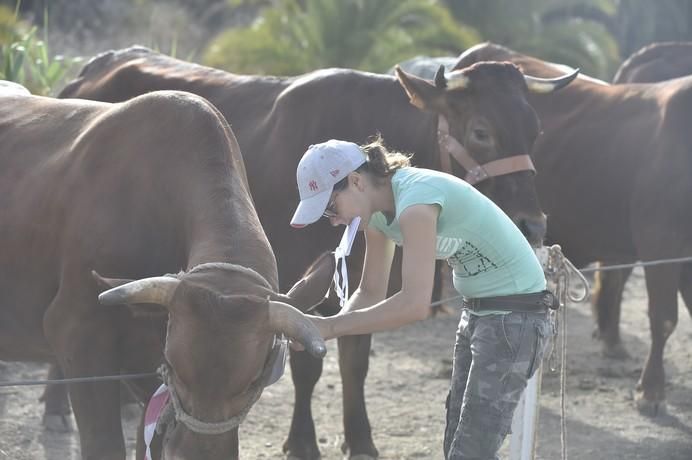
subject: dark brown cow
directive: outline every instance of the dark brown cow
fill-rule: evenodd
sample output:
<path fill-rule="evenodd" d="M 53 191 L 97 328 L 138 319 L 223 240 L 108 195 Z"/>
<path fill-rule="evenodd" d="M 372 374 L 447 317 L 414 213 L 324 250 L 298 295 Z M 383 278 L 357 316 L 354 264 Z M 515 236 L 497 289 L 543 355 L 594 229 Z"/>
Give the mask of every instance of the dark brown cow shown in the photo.
<path fill-rule="evenodd" d="M 531 96 L 530 101 L 542 119 L 544 131 L 535 146 L 533 157 L 539 172 L 536 183 L 542 207 L 548 213 L 548 239 L 561 244 L 566 255 L 579 267 L 598 260 L 607 264 L 671 258 L 692 255 L 692 213 L 688 202 L 692 192 L 692 131 L 688 128 L 692 115 L 692 77 L 671 80 L 664 84 L 607 85 L 580 77 L 566 89 L 556 94 Z M 692 265 L 669 264 L 645 267 L 652 338 L 651 348 L 638 384 L 637 403 L 644 413 L 655 414 L 661 409 L 665 394 L 663 352 L 666 341 L 675 328 L 678 316 L 677 293 L 681 293 L 688 309 L 692 314 Z M 604 276 L 602 285 L 594 300 L 600 334 L 607 349 L 612 350 L 621 346 L 618 327 L 622 286 L 628 272 Z M 491 44 L 482 44 L 463 53 L 457 65 L 461 67 L 489 59 L 510 60 L 527 72 L 547 77 L 561 73 L 555 65 Z"/>
<path fill-rule="evenodd" d="M 538 119 L 526 100 L 529 86 L 549 91 L 569 82 L 573 76 L 550 82 L 527 79 L 511 64 L 485 63 L 446 76 L 439 72 L 434 83 L 398 71 L 398 78 L 342 69 L 327 69 L 292 78 L 235 75 L 173 59 L 141 48 L 105 53 L 89 62 L 78 78 L 63 90 L 60 97 L 78 97 L 108 101 L 121 101 L 145 92 L 165 88 L 186 90 L 204 96 L 217 106 L 232 125 L 244 153 L 250 185 L 261 221 L 278 256 L 281 285 L 293 282 L 306 264 L 321 252 L 336 245 L 341 232 L 322 222 L 297 231 L 287 225 L 298 200 L 294 169 L 308 145 L 333 138 L 362 142 L 379 131 L 392 149 L 415 153 L 414 161 L 421 166 L 439 168 L 446 160 L 438 155 L 438 120 L 441 115 L 449 122 L 451 138 L 441 134 L 442 141 L 450 145 L 455 137 L 485 169 L 475 168 L 475 172 L 489 172 L 491 177 L 478 183 L 478 188 L 502 207 L 534 243 L 541 242 L 545 229 L 545 219 L 538 206 L 527 156 L 539 131 Z M 377 456 L 365 407 L 363 388 L 368 366 L 370 336 L 345 337 L 339 340 L 340 361 L 343 384 L 345 440 L 344 449 L 350 455 Z M 321 363 L 300 353 L 292 353 L 291 359 L 296 395 L 293 419 L 284 450 L 294 457 L 308 459 L 320 457 L 310 406 L 311 394 L 321 372 Z M 359 279 L 362 251 L 352 257 L 350 279 Z M 331 299 L 319 308 L 322 314 L 332 314 L 339 310 L 337 304 Z M 466 178 L 466 169 L 454 163 L 453 172 Z"/>
<path fill-rule="evenodd" d="M 654 83 L 692 75 L 692 42 L 657 42 L 644 47 L 634 53 L 620 66 L 613 80 L 613 84 L 628 83 Z M 613 292 L 610 296 L 620 299 L 631 270 L 623 270 L 621 271 L 597 273 L 596 286 L 600 291 L 601 286 L 606 286 L 608 290 Z M 599 308 L 596 312 L 602 330 L 617 330 L 619 326 L 619 309 L 615 312 L 607 310 L 612 305 L 606 305 L 601 302 L 595 306 Z M 615 356 L 629 356 L 623 347 L 615 347 Z"/>
<path fill-rule="evenodd" d="M 692 42 L 657 42 L 644 47 L 631 55 L 618 69 L 613 79 L 613 83 L 617 84 L 624 83 L 653 83 L 685 76 L 692 75 Z"/>
<path fill-rule="evenodd" d="M 166 459 L 225 459 L 238 457 L 237 424 L 262 391 L 266 365 L 276 333 L 295 337 L 319 357 L 326 349 L 313 324 L 287 302 L 308 305 L 321 299 L 331 280 L 333 257 L 326 260 L 288 296 L 278 294 L 278 275 L 274 255 L 256 215 L 237 142 L 222 116 L 207 101 L 193 94 L 171 91 L 148 94 L 121 104 L 43 98 L 0 89 L 0 241 L 0 358 L 4 360 L 58 361 L 68 378 L 154 371 L 164 358 L 170 385 L 179 397 L 181 410 L 176 409 L 176 423 L 168 426 L 164 448 Z M 80 434 L 82 459 L 124 459 L 125 452 L 120 419 L 119 382 L 73 384 L 69 389 Z M 131 381 L 131 387 L 142 400 L 152 394 L 157 379 Z M 97 296 L 106 287 L 115 287 L 98 297 L 103 305 L 132 304 L 132 308 L 98 305 Z M 106 279 L 94 274 L 94 270 L 124 279 Z M 209 425 L 188 421 L 180 412 Z M 138 459 L 143 456 L 140 429 Z M 182 271 L 178 275 L 154 276 Z"/>

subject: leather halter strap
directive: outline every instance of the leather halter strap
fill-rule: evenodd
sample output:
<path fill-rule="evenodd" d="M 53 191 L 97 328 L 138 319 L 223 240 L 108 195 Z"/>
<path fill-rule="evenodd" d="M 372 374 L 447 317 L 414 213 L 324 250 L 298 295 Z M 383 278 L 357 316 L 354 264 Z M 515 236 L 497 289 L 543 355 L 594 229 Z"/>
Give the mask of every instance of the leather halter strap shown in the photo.
<path fill-rule="evenodd" d="M 531 171 L 535 174 L 535 168 L 529 155 L 525 154 L 502 158 L 485 163 L 481 165 L 471 156 L 463 145 L 449 133 L 449 124 L 444 116 L 439 115 L 437 133 L 440 156 L 440 163 L 442 171 L 447 173 L 452 174 L 451 158 L 453 157 L 467 172 L 464 180 L 470 184 L 474 185 L 486 179 L 493 177 L 510 174 L 521 171 Z"/>

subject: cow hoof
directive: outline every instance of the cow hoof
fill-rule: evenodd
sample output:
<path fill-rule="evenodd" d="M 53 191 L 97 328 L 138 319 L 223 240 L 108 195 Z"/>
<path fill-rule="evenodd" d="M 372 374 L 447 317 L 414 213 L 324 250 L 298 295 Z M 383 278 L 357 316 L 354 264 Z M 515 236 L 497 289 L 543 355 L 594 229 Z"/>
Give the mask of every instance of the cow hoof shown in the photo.
<path fill-rule="evenodd" d="M 635 397 L 635 401 L 637 409 L 641 414 L 649 417 L 653 417 L 662 416 L 667 414 L 667 410 L 665 400 L 652 401 L 644 397 L 643 393 L 638 393 Z"/>
<path fill-rule="evenodd" d="M 625 360 L 631 358 L 628 352 L 622 343 L 619 342 L 614 344 L 608 344 L 604 343 L 602 347 L 602 352 L 603 356 L 610 359 Z"/>
<path fill-rule="evenodd" d="M 286 460 L 321 460 L 321 453 L 317 447 L 310 449 L 300 449 L 304 451 L 298 453 L 296 449 L 290 449 L 284 445 L 284 452 L 286 455 Z"/>
<path fill-rule="evenodd" d="M 349 454 L 350 449 L 347 443 L 343 442 L 341 446 L 342 453 L 345 454 L 344 460 L 375 460 L 378 458 L 379 454 L 377 450 L 373 445 L 360 449 L 361 453 L 355 454 Z M 362 452 L 365 450 L 367 452 Z"/>
<path fill-rule="evenodd" d="M 74 431 L 74 425 L 73 420 L 70 414 L 45 414 L 43 417 L 43 422 L 44 429 L 51 432 L 60 433 L 69 433 Z"/>
<path fill-rule="evenodd" d="M 596 326 L 595 325 L 592 331 L 592 339 L 596 340 L 600 340 L 601 338 L 601 334 L 599 328 Z"/>

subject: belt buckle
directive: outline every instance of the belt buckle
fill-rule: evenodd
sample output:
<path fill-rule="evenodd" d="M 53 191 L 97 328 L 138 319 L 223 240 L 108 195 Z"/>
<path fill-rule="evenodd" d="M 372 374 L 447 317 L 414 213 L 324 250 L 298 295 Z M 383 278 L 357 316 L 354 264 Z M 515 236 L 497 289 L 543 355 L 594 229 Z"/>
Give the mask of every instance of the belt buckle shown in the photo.
<path fill-rule="evenodd" d="M 481 303 L 480 298 L 472 298 L 468 300 L 469 308 L 474 311 L 478 311 L 480 309 Z"/>
<path fill-rule="evenodd" d="M 559 302 L 556 296 L 550 291 L 546 291 L 542 300 L 542 303 L 549 309 L 556 310 L 559 306 Z"/>

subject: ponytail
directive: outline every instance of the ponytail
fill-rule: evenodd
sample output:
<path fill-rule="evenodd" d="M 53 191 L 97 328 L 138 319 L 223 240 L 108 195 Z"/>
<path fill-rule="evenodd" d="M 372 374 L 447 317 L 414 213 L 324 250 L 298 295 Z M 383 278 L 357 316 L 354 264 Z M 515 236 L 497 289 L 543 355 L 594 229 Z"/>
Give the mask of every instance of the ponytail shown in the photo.
<path fill-rule="evenodd" d="M 397 170 L 402 168 L 411 166 L 410 156 L 397 152 L 390 152 L 386 147 L 380 133 L 370 140 L 368 144 L 360 146 L 369 159 L 359 168 L 368 171 L 376 177 L 386 177 L 390 176 Z"/>
<path fill-rule="evenodd" d="M 360 146 L 361 150 L 367 155 L 367 161 L 354 171 L 364 173 L 368 173 L 376 183 L 381 183 L 383 179 L 387 178 L 394 174 L 398 169 L 411 166 L 410 156 L 399 152 L 388 151 L 380 134 L 369 139 L 367 144 Z M 340 190 L 344 188 L 348 185 L 348 177 L 346 177 L 334 185 L 334 190 Z"/>

